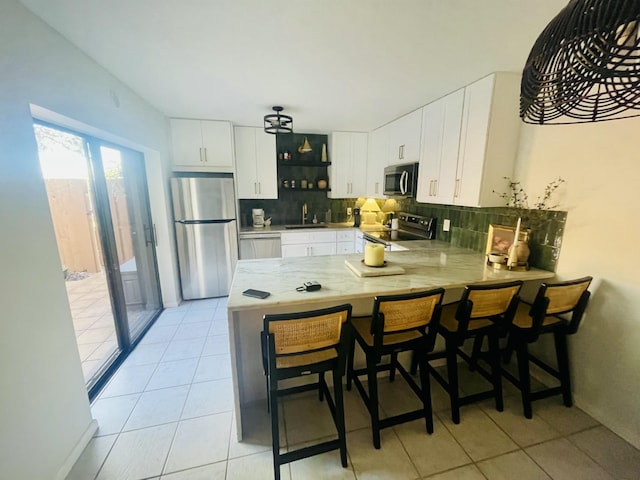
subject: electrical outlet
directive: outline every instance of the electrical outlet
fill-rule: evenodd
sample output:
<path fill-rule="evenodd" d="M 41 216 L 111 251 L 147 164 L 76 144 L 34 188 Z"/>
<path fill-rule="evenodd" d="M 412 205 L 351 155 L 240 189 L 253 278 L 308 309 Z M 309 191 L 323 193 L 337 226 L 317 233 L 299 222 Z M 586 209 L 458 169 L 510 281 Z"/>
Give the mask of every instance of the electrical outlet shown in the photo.
<path fill-rule="evenodd" d="M 443 222 L 443 230 L 444 232 L 448 232 L 450 229 L 450 219 L 444 219 Z"/>
<path fill-rule="evenodd" d="M 346 211 L 347 216 L 353 215 L 352 214 L 352 208 L 347 206 Z"/>

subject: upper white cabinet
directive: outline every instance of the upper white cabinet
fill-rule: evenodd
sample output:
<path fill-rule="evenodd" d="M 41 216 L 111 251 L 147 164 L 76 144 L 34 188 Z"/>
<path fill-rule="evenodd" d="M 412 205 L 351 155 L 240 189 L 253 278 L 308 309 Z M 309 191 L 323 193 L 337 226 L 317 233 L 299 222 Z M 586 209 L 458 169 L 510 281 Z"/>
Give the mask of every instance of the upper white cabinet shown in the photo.
<path fill-rule="evenodd" d="M 520 122 L 518 112 L 520 77 L 517 73 L 499 72 L 488 76 L 423 108 L 422 148 L 420 164 L 417 201 L 423 202 L 477 207 L 502 206 L 504 201 L 493 191 L 503 191 L 505 187 L 504 177 L 512 176 L 519 142 Z"/>
<path fill-rule="evenodd" d="M 238 198 L 247 199 L 278 199 L 277 178 L 276 147 L 276 135 L 266 134 L 262 128 L 248 127 L 234 127 L 236 167 L 236 185 Z"/>
<path fill-rule="evenodd" d="M 418 202 L 453 204 L 458 157 L 464 97 L 464 89 L 460 89 L 424 107 L 422 111 L 422 149 L 419 168 L 419 178 L 416 199 Z"/>
<path fill-rule="evenodd" d="M 454 188 L 454 204 L 463 206 L 486 207 L 503 205 L 504 201 L 493 191 L 503 191 L 506 185 L 504 177 L 512 177 L 518 148 L 521 122 L 519 118 L 519 103 L 520 75 L 515 73 L 498 72 L 465 87 L 464 100 L 456 176 Z"/>
<path fill-rule="evenodd" d="M 173 159 L 175 168 L 194 171 L 210 171 L 233 172 L 233 152 L 231 123 L 226 121 L 178 119 L 170 119 L 173 147 Z"/>
<path fill-rule="evenodd" d="M 331 166 L 329 171 L 331 190 L 328 195 L 332 198 L 356 198 L 365 196 L 366 184 L 368 133 L 352 132 L 333 132 L 330 137 L 330 149 L 332 156 Z"/>
<path fill-rule="evenodd" d="M 369 137 L 368 157 L 367 161 L 365 195 L 367 197 L 382 197 L 384 189 L 384 168 L 389 165 L 389 135 L 390 129 L 389 125 L 386 125 L 370 132 Z"/>
<path fill-rule="evenodd" d="M 422 124 L 422 109 L 418 109 L 395 120 L 389 124 L 388 151 L 389 158 L 388 165 L 406 163 L 418 162 L 420 157 L 420 151 Z"/>

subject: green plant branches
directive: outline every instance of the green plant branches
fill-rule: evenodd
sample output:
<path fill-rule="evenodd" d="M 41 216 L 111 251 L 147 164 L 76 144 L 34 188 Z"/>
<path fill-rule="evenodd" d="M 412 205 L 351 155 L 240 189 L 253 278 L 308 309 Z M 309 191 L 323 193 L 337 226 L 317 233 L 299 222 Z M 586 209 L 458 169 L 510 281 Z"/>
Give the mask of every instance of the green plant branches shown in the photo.
<path fill-rule="evenodd" d="M 530 209 L 528 202 L 529 197 L 523 188 L 520 181 L 513 180 L 509 177 L 502 177 L 509 182 L 509 190 L 506 192 L 498 192 L 494 190 L 492 191 L 507 202 L 505 206 L 520 209 Z M 550 204 L 551 198 L 553 194 L 565 180 L 560 177 L 548 183 L 542 196 L 538 196 L 537 200 L 534 204 L 534 209 L 541 210 L 550 210 L 558 207 L 558 204 Z"/>

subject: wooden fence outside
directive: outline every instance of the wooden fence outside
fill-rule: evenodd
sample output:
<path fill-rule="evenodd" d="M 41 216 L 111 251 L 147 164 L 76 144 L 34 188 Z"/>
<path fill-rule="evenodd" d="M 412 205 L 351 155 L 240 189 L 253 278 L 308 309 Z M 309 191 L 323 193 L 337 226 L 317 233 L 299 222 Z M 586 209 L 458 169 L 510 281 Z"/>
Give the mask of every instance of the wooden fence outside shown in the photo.
<path fill-rule="evenodd" d="M 45 181 L 61 262 L 68 271 L 94 273 L 103 270 L 103 258 L 93 199 L 87 180 L 79 179 L 46 179 Z M 108 179 L 107 183 L 111 213 L 120 265 L 134 256 L 124 183 L 122 179 Z"/>

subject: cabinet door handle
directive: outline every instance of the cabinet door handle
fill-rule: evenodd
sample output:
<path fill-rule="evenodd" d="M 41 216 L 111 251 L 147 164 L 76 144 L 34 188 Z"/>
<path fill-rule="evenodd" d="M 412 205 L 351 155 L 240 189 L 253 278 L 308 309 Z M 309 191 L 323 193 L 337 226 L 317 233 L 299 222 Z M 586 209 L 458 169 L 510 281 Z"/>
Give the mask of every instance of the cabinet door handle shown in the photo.
<path fill-rule="evenodd" d="M 199 150 L 200 158 L 200 162 L 203 163 L 204 163 L 203 150 L 203 149 L 201 146 Z"/>
<path fill-rule="evenodd" d="M 379 183 L 380 182 L 375 182 L 374 194 L 375 193 L 377 194 L 378 193 Z"/>
<path fill-rule="evenodd" d="M 438 179 L 434 180 L 434 196 L 436 196 L 438 191 L 438 180 L 436 180 Z"/>
<path fill-rule="evenodd" d="M 455 187 L 454 192 L 454 196 L 456 199 L 459 195 L 460 191 L 460 179 L 456 179 Z"/>
<path fill-rule="evenodd" d="M 258 182 L 258 194 L 261 194 L 261 184 L 262 183 Z"/>

